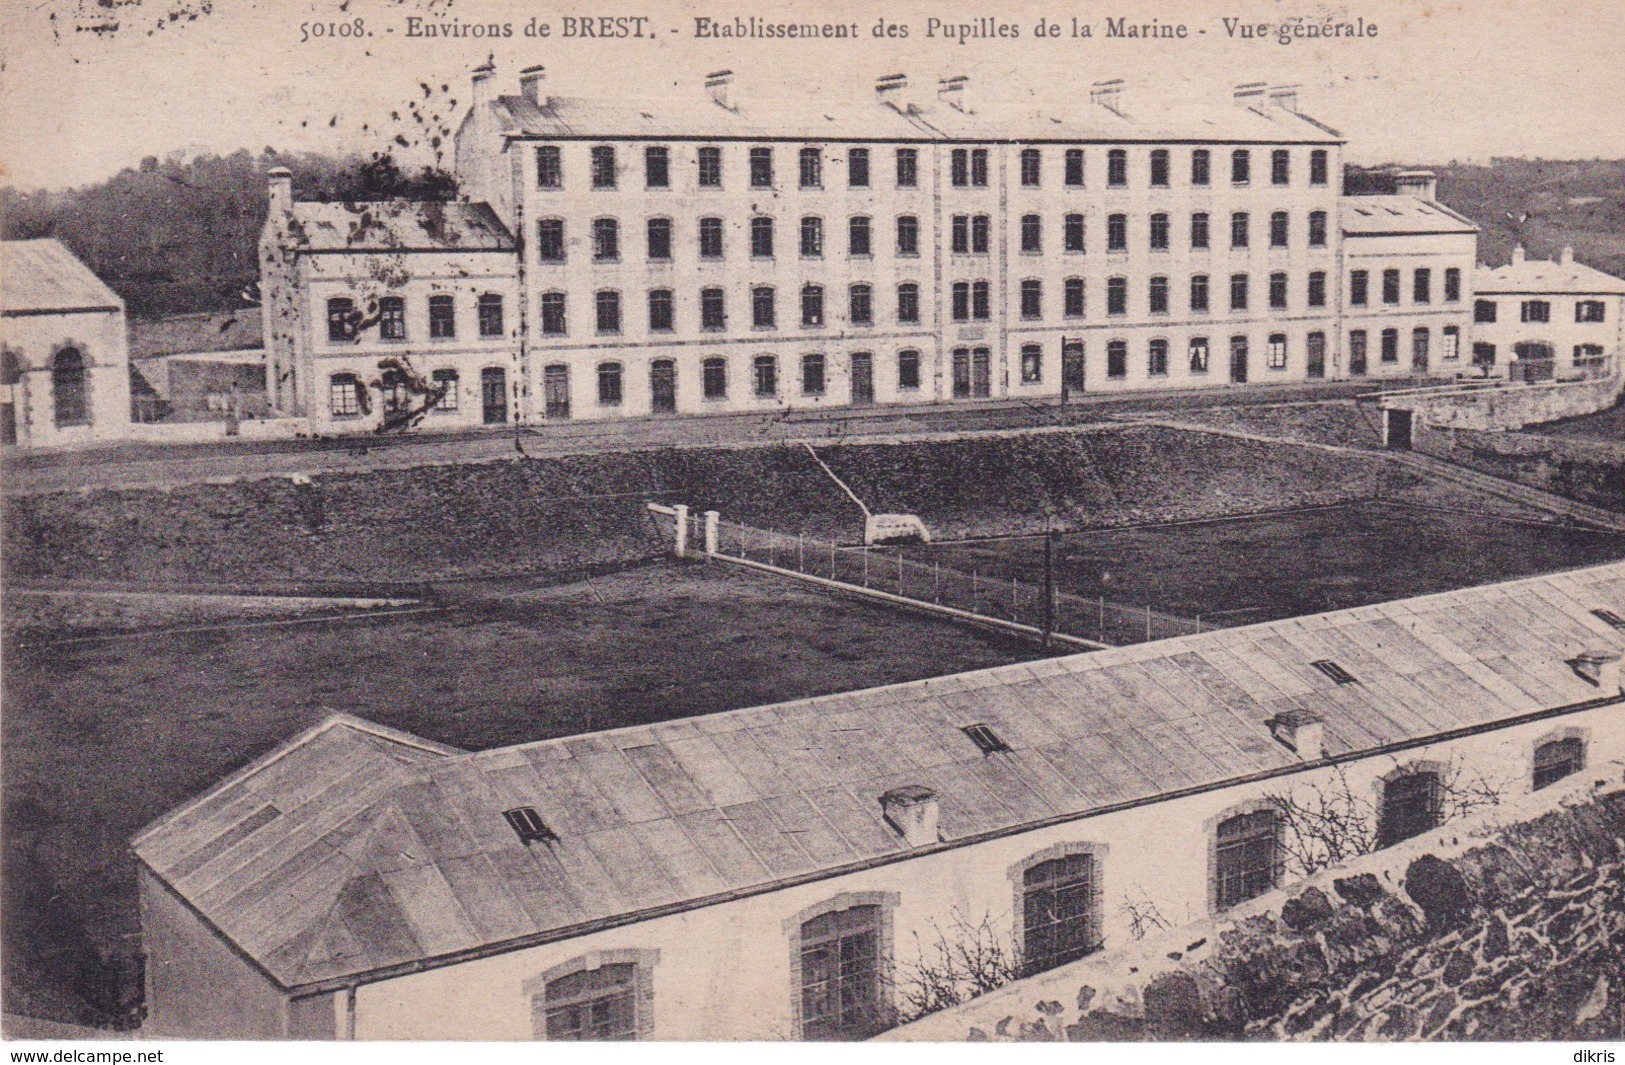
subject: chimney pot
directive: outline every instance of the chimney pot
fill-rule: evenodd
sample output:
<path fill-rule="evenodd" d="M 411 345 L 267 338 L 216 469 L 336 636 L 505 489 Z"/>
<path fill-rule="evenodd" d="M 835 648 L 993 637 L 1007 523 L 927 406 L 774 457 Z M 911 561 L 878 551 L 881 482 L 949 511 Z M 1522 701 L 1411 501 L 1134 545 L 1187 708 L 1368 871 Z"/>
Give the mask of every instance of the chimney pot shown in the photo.
<path fill-rule="evenodd" d="M 274 214 L 286 215 L 292 212 L 293 200 L 291 171 L 285 167 L 277 166 L 267 172 L 269 196 L 269 210 Z"/>
<path fill-rule="evenodd" d="M 1574 251 L 1572 247 L 1565 245 L 1560 253 L 1558 262 L 1563 265 L 1571 265 L 1574 261 Z"/>
<path fill-rule="evenodd" d="M 904 839 L 909 846 L 918 848 L 940 843 L 939 824 L 940 809 L 936 791 L 923 785 L 907 785 L 884 792 L 880 800 L 885 819 Z"/>
<path fill-rule="evenodd" d="M 877 99 L 881 102 L 890 104 L 894 106 L 900 106 L 900 98 L 908 88 L 908 80 L 906 75 L 902 73 L 894 73 L 877 78 L 874 86 Z"/>
<path fill-rule="evenodd" d="M 1091 86 L 1090 97 L 1092 103 L 1100 106 L 1115 114 L 1122 115 L 1121 100 L 1125 84 L 1122 79 L 1112 79 L 1096 82 Z"/>
<path fill-rule="evenodd" d="M 1296 709 L 1284 712 L 1271 719 L 1268 723 L 1276 740 L 1305 760 L 1317 759 L 1324 756 L 1324 727 L 1322 717 L 1310 710 Z"/>
<path fill-rule="evenodd" d="M 1625 684 L 1622 685 L 1621 652 L 1599 649 L 1588 649 L 1576 657 L 1572 664 L 1577 673 L 1596 684 L 1606 697 L 1625 692 Z"/>
<path fill-rule="evenodd" d="M 720 70 L 706 75 L 705 87 L 713 102 L 726 110 L 735 111 L 736 107 L 733 100 L 733 90 L 734 72 L 730 70 Z"/>
<path fill-rule="evenodd" d="M 1263 102 L 1267 86 L 1265 82 L 1250 82 L 1236 85 L 1233 91 L 1233 99 L 1236 104 L 1245 108 L 1252 108 Z"/>
<path fill-rule="evenodd" d="M 538 65 L 523 69 L 519 75 L 520 94 L 534 105 L 541 106 L 546 102 L 540 95 L 540 86 L 545 80 L 545 67 Z"/>
<path fill-rule="evenodd" d="M 940 101 L 963 113 L 969 113 L 968 96 L 968 76 L 956 75 L 939 80 L 938 95 Z"/>
<path fill-rule="evenodd" d="M 1520 243 L 1513 249 L 1511 262 L 1514 264 L 1521 264 L 1525 262 L 1526 258 L 1526 251 Z"/>

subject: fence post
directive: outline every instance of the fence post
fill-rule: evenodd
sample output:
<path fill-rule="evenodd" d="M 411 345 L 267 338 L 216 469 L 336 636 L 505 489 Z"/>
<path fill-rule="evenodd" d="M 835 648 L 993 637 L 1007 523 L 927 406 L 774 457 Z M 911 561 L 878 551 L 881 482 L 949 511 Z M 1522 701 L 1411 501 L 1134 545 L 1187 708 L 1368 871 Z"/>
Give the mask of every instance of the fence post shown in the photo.
<path fill-rule="evenodd" d="M 704 548 L 707 558 L 714 556 L 718 553 L 719 523 L 719 513 L 713 509 L 704 513 Z"/>
<path fill-rule="evenodd" d="M 1011 619 L 1013 623 L 1018 621 L 1018 585 L 1017 578 L 1012 577 L 1011 584 L 1012 593 L 1011 606 Z"/>
<path fill-rule="evenodd" d="M 798 572 L 805 572 L 805 532 L 798 532 L 797 568 Z"/>
<path fill-rule="evenodd" d="M 978 571 L 973 566 L 972 577 L 972 598 L 971 613 L 977 613 L 978 595 Z"/>
<path fill-rule="evenodd" d="M 901 549 L 899 549 L 897 557 L 898 565 L 898 577 L 897 594 L 902 597 L 904 589 L 904 561 Z"/>
<path fill-rule="evenodd" d="M 1097 629 L 1097 636 L 1100 642 L 1104 642 L 1104 598 L 1102 594 L 1099 598 L 1099 609 Z"/>
<path fill-rule="evenodd" d="M 934 601 L 937 605 L 941 604 L 940 561 L 933 561 L 934 592 L 933 590 Z"/>
<path fill-rule="evenodd" d="M 767 534 L 768 536 L 768 565 L 775 565 L 777 562 L 776 557 L 777 539 L 778 535 L 775 529 L 769 529 Z"/>
<path fill-rule="evenodd" d="M 869 588 L 869 545 L 865 544 L 863 548 L 863 587 Z"/>
<path fill-rule="evenodd" d="M 680 560 L 686 556 L 688 533 L 688 520 L 689 508 L 683 504 L 678 504 L 674 506 L 675 516 L 674 556 Z"/>
<path fill-rule="evenodd" d="M 1152 609 L 1148 604 L 1146 607 L 1146 640 L 1149 641 L 1152 639 Z"/>
<path fill-rule="evenodd" d="M 829 542 L 830 550 L 830 578 L 833 580 L 837 578 L 837 546 L 833 536 Z"/>

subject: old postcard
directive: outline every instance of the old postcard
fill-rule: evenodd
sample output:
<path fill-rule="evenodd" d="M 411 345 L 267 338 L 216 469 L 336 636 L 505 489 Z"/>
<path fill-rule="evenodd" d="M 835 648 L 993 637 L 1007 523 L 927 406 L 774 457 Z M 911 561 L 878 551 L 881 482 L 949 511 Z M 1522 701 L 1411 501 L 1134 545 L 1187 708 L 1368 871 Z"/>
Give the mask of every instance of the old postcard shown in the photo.
<path fill-rule="evenodd" d="M 1559 1042 L 1564 1061 L 1606 1062 L 1625 1030 L 1625 88 L 1619 2 L 1097 2 L 613 0 L 602 6 L 483 0 L 0 0 L 0 468 L 4 484 L 4 1036 L 9 1040 L 1153 1042 Z"/>

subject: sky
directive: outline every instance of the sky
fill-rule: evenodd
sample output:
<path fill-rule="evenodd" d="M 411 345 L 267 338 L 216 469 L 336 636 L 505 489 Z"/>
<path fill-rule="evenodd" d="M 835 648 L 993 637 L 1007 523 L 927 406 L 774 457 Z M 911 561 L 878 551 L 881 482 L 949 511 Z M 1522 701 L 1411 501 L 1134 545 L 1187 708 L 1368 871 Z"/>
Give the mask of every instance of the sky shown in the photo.
<path fill-rule="evenodd" d="M 1226 95 L 1238 81 L 1299 84 L 1301 109 L 1345 133 L 1350 162 L 1437 163 L 1508 155 L 1625 158 L 1625 3 L 1618 0 L 1381 0 L 1328 4 L 1282 0 L 1057 0 L 1013 3 L 988 0 L 803 0 L 775 5 L 728 0 L 578 0 L 568 4 L 487 0 L 0 0 L 0 183 L 22 188 L 57 188 L 99 181 L 147 156 L 261 149 L 372 152 L 402 134 L 414 147 L 396 153 L 411 162 L 428 161 L 425 127 L 455 127 L 467 105 L 468 71 L 494 54 L 503 91 L 513 92 L 519 68 L 542 62 L 553 94 L 654 98 L 673 92 L 698 93 L 706 72 L 731 67 L 741 96 L 861 98 L 879 75 L 902 71 L 917 84 L 966 73 L 975 92 L 1012 94 L 1051 107 L 1083 107 L 1094 80 L 1125 78 L 1127 111 Z M 727 22 L 752 15 L 779 22 L 856 22 L 858 40 L 698 40 L 693 27 L 697 15 Z M 1256 25 L 1292 19 L 1377 26 L 1376 37 L 1330 40 L 1234 39 L 1226 32 L 1225 17 Z M 647 18 L 645 38 L 563 38 L 563 17 L 582 13 Z M 409 37 L 412 17 L 426 26 L 510 22 L 515 36 L 505 39 Z M 1187 26 L 1184 40 L 1108 38 L 1107 18 Z M 1010 24 L 1020 37 L 959 40 L 926 33 L 931 18 L 950 25 Z M 369 37 L 306 37 L 311 24 L 354 27 L 357 19 Z M 909 27 L 908 39 L 872 37 L 880 20 Z M 532 18 L 553 27 L 548 40 L 523 35 Z M 1058 39 L 1033 36 L 1040 18 L 1061 27 Z M 1070 37 L 1073 18 L 1093 28 L 1091 39 Z"/>

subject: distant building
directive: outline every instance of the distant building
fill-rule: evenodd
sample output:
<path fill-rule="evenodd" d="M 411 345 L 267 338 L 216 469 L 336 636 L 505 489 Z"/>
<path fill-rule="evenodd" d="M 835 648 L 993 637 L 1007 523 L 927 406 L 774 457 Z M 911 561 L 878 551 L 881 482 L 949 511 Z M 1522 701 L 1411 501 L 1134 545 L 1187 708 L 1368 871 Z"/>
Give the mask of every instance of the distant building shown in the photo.
<path fill-rule="evenodd" d="M 131 416 L 125 302 L 55 239 L 0 242 L 0 442 L 25 446 L 56 446 L 114 439 L 127 435 Z"/>
<path fill-rule="evenodd" d="M 1625 649 L 1625 563 L 827 697 L 468 753 L 343 716 L 329 719 L 152 824 L 136 838 L 150 1031 L 159 1036 L 351 1039 L 859 1039 L 893 1024 L 919 944 L 979 926 L 1037 973 L 1133 937 L 1134 905 L 1179 924 L 1262 895 L 1281 881 L 1289 836 L 1275 796 L 1299 787 L 1348 787 L 1381 847 L 1434 830 L 1464 798 L 1463 781 L 1491 782 L 1513 796 L 1625 754 L 1620 658 Z"/>
<path fill-rule="evenodd" d="M 1528 381 L 1565 381 L 1614 376 L 1621 372 L 1621 352 L 1625 350 L 1625 280 L 1576 262 L 1571 248 L 1565 248 L 1555 261 L 1529 259 L 1520 245 L 1507 265 L 1493 268 L 1481 266 L 1476 269 L 1472 359 L 1495 375 Z"/>
<path fill-rule="evenodd" d="M 130 348 L 133 420 L 139 422 L 194 422 L 266 417 L 269 409 L 261 314 L 258 309 L 186 314 L 148 320 L 137 319 L 130 322 Z"/>

